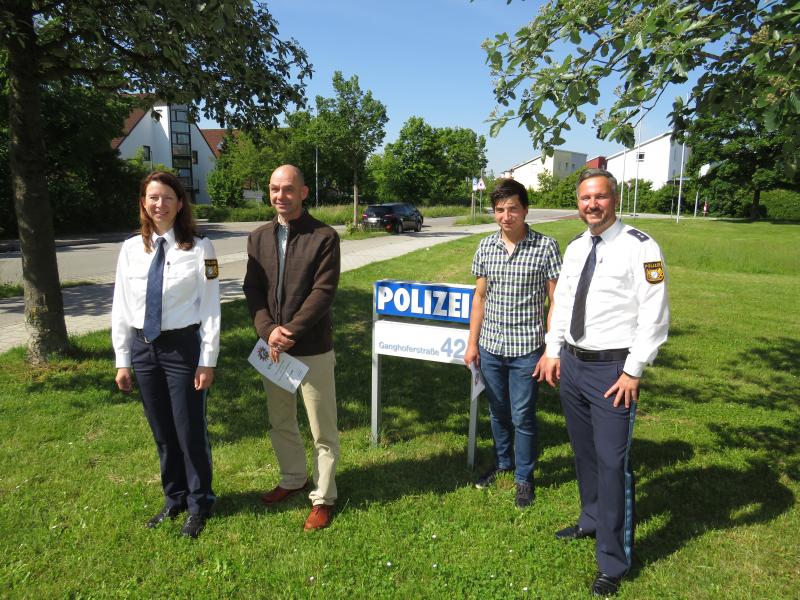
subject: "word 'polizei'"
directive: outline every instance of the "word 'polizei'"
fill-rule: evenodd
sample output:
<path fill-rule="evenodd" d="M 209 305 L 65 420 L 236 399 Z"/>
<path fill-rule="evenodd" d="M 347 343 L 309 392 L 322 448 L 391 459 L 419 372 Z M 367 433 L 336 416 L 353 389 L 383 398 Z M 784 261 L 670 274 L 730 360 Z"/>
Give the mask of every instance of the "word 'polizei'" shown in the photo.
<path fill-rule="evenodd" d="M 414 282 L 380 281 L 375 283 L 376 314 L 399 316 L 464 323 L 468 323 L 474 290 L 472 286 L 461 286 L 422 283 Z"/>

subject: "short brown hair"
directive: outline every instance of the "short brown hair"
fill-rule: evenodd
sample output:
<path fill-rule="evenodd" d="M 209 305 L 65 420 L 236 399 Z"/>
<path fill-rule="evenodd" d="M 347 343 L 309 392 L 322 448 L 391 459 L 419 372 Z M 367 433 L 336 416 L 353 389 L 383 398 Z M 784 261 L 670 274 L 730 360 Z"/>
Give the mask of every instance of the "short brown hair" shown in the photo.
<path fill-rule="evenodd" d="M 174 191 L 177 197 L 182 203 L 181 209 L 178 211 L 173 228 L 178 246 L 185 251 L 193 248 L 197 228 L 192 214 L 191 203 L 179 179 L 172 173 L 165 171 L 154 171 L 145 177 L 140 184 L 139 201 L 139 213 L 142 235 L 145 248 L 148 253 L 152 250 L 152 234 L 155 229 L 154 223 L 144 208 L 146 189 L 151 182 L 155 181 L 168 186 Z"/>
<path fill-rule="evenodd" d="M 618 199 L 617 190 L 617 180 L 610 172 L 604 169 L 596 168 L 588 168 L 581 172 L 576 183 L 576 196 L 578 195 L 580 184 L 586 180 L 595 177 L 605 177 L 609 182 L 614 199 Z"/>
<path fill-rule="evenodd" d="M 529 200 L 526 188 L 519 182 L 513 179 L 508 178 L 506 179 L 500 179 L 490 196 L 493 209 L 498 202 L 507 200 L 515 196 L 517 196 L 522 207 L 527 209 L 529 205 Z"/>

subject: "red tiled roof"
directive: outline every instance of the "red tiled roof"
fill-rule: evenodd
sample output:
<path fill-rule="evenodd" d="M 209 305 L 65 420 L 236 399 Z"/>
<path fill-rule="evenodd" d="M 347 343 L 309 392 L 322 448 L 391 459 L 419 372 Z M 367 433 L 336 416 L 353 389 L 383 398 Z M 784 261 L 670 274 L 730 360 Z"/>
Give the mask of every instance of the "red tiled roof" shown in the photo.
<path fill-rule="evenodd" d="M 122 142 L 135 127 L 148 111 L 138 107 L 133 109 L 129 115 L 125 120 L 123 126 L 123 135 L 119 137 L 114 138 L 111 142 L 112 149 L 117 149 Z"/>
<path fill-rule="evenodd" d="M 227 134 L 227 129 L 199 129 L 209 147 L 214 154 L 217 159 L 220 155 L 223 142 Z"/>

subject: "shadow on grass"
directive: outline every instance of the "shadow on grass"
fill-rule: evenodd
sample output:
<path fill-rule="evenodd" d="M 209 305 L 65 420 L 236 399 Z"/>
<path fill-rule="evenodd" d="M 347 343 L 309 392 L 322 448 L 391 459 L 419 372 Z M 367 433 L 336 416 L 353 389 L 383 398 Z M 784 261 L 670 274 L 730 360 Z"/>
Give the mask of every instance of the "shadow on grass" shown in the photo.
<path fill-rule="evenodd" d="M 765 463 L 750 463 L 746 470 L 717 466 L 673 470 L 649 481 L 637 490 L 637 512 L 640 522 L 659 516 L 664 519 L 664 525 L 637 542 L 636 554 L 641 564 L 634 567 L 634 576 L 646 565 L 669 557 L 692 540 L 710 530 L 721 530 L 771 521 L 791 508 L 795 501 L 793 493 L 779 481 L 775 472 Z"/>
<path fill-rule="evenodd" d="M 446 494 L 463 486 L 464 476 L 463 454 L 459 452 L 435 454 L 421 459 L 398 460 L 339 470 L 336 475 L 337 488 L 341 491 L 336 503 L 338 507 L 346 506 L 350 509 L 367 510 L 372 503 L 386 503 L 411 495 L 431 493 L 436 494 Z M 261 491 L 228 494 L 220 497 L 215 508 L 215 513 L 223 515 L 254 511 L 254 505 L 258 511 L 281 512 L 308 505 L 308 489 L 273 507 L 264 507 L 260 500 Z"/>
<path fill-rule="evenodd" d="M 633 455 L 634 467 L 638 475 L 659 470 L 669 465 L 689 460 L 694 456 L 694 449 L 689 443 L 678 440 L 668 440 L 661 442 L 655 442 L 648 440 L 635 439 L 633 445 Z M 576 476 L 574 464 L 574 457 L 571 451 L 568 456 L 559 456 L 540 462 L 537 466 L 537 486 L 544 487 L 555 487 L 575 480 Z M 576 514 L 579 509 L 576 505 Z"/>
<path fill-rule="evenodd" d="M 707 427 L 715 435 L 717 447 L 722 450 L 743 449 L 766 454 L 772 467 L 776 472 L 784 474 L 796 482 L 800 482 L 800 439 L 797 434 L 800 429 L 800 417 L 796 417 L 785 422 L 785 427 L 768 426 L 764 425 L 748 427 L 725 427 L 715 424 L 711 424 Z"/>
<path fill-rule="evenodd" d="M 749 407 L 759 407 L 770 410 L 781 411 L 790 410 L 800 402 L 796 384 L 800 371 L 800 340 L 786 336 L 775 338 L 754 338 L 750 347 L 731 356 L 718 371 L 709 373 L 701 379 L 697 380 L 703 357 L 688 358 L 673 353 L 671 345 L 667 344 L 657 360 L 658 367 L 671 371 L 670 376 L 659 379 L 651 377 L 644 380 L 643 389 L 647 396 L 647 405 L 655 409 L 675 407 L 688 400 L 695 404 L 717 402 L 734 403 Z M 687 382 L 678 376 L 678 371 L 685 371 L 696 376 Z"/>

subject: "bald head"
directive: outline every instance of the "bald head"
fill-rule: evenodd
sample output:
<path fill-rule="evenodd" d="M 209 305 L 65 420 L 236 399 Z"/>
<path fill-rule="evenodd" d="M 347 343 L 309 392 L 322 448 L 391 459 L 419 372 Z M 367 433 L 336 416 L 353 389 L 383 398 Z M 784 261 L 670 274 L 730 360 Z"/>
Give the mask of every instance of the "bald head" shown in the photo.
<path fill-rule="evenodd" d="M 269 186 L 270 201 L 277 213 L 280 222 L 285 223 L 301 216 L 303 212 L 303 202 L 308 194 L 308 189 L 304 182 L 303 174 L 296 166 L 286 164 L 279 167 L 272 173 Z"/>
<path fill-rule="evenodd" d="M 276 168 L 273 172 L 271 178 L 280 173 L 280 177 L 290 177 L 295 178 L 299 186 L 304 186 L 305 184 L 304 176 L 301 170 L 296 166 L 289 164 L 285 164 Z"/>

